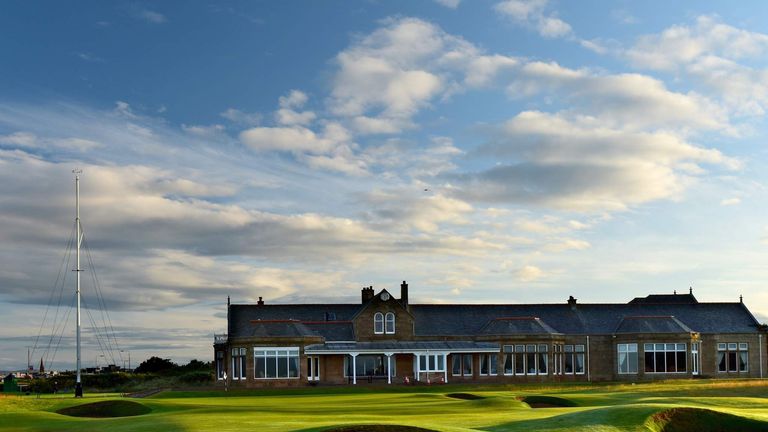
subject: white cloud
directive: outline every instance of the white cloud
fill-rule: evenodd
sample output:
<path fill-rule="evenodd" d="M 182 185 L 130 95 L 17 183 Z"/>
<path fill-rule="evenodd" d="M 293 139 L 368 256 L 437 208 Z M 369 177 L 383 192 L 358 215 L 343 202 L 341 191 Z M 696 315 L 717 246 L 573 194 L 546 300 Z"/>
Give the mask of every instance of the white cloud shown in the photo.
<path fill-rule="evenodd" d="M 482 172 L 450 175 L 455 195 L 469 201 L 530 203 L 575 211 L 595 212 L 625 209 L 630 206 L 658 199 L 676 199 L 695 179 L 691 166 L 701 164 L 728 169 L 740 169 L 740 161 L 725 156 L 717 150 L 697 147 L 680 136 L 670 132 L 645 132 L 606 127 L 594 118 L 584 117 L 570 118 L 562 114 L 549 114 L 538 112 L 523 112 L 505 123 L 496 136 L 478 150 L 479 154 L 493 157 L 499 164 Z"/>
<path fill-rule="evenodd" d="M 521 268 L 514 273 L 520 281 L 526 282 L 530 282 L 539 279 L 544 276 L 544 272 L 538 267 L 531 265 L 526 265 Z"/>
<path fill-rule="evenodd" d="M 220 112 L 220 116 L 234 123 L 245 126 L 254 126 L 258 125 L 261 121 L 262 115 L 258 113 L 248 113 L 232 108 L 228 108 L 227 110 L 221 113 Z"/>
<path fill-rule="evenodd" d="M 387 190 L 377 190 L 366 195 L 363 201 L 371 210 L 365 212 L 366 220 L 377 226 L 386 225 L 388 230 L 409 231 L 413 229 L 424 232 L 437 232 L 441 224 L 465 225 L 470 221 L 466 218 L 473 210 L 472 206 L 463 201 L 440 194 L 425 193 L 416 184 L 407 189 Z"/>
<path fill-rule="evenodd" d="M 695 26 L 675 25 L 657 34 L 653 34 L 640 37 L 635 45 L 626 51 L 626 55 L 636 66 L 641 67 L 662 70 L 674 70 L 687 64 L 694 63 L 704 57 L 715 56 L 731 60 L 739 60 L 764 55 L 768 50 L 768 35 L 739 29 L 719 22 L 716 18 L 709 16 L 699 16 L 696 20 Z"/>
<path fill-rule="evenodd" d="M 719 203 L 723 206 L 732 206 L 737 205 L 741 203 L 741 199 L 737 197 L 733 197 L 731 198 L 724 199 Z"/>
<path fill-rule="evenodd" d="M 337 146 L 339 142 L 322 134 L 317 136 L 312 130 L 299 126 L 294 127 L 259 127 L 253 128 L 243 131 L 240 135 L 240 140 L 247 145 L 258 151 L 284 151 L 298 153 L 305 152 L 317 154 L 327 153 Z"/>
<path fill-rule="evenodd" d="M 207 125 L 190 125 L 182 124 L 182 130 L 188 133 L 203 137 L 224 133 L 224 126 L 219 124 Z"/>
<path fill-rule="evenodd" d="M 555 38 L 567 36 L 572 33 L 572 29 L 570 25 L 552 13 L 549 14 L 545 13 L 548 5 L 548 0 L 505 0 L 495 5 L 494 8 L 499 14 L 517 23 L 536 29 L 541 36 L 548 38 Z"/>
<path fill-rule="evenodd" d="M 700 84 L 723 100 L 728 107 L 738 115 L 763 116 L 768 106 L 768 68 L 758 66 L 768 53 L 768 34 L 748 31 L 722 23 L 716 17 L 706 16 L 699 16 L 693 25 L 676 25 L 668 28 L 660 33 L 641 36 L 632 47 L 623 51 L 624 56 L 636 67 L 671 72 L 679 74 L 696 83 Z"/>
<path fill-rule="evenodd" d="M 348 48 L 337 55 L 336 62 L 339 68 L 335 76 L 329 104 L 331 111 L 337 116 L 381 119 L 392 125 L 407 125 L 414 114 L 429 105 L 430 101 L 448 88 L 448 83 L 441 72 L 458 58 L 474 50 L 472 46 L 461 39 L 448 35 L 432 23 L 412 18 L 386 20 L 384 26 L 361 38 Z M 382 127 L 374 127 L 374 131 L 382 131 Z"/>
<path fill-rule="evenodd" d="M 461 0 L 434 0 L 434 1 L 442 6 L 453 9 L 457 8 L 461 2 Z"/>
<path fill-rule="evenodd" d="M 145 21 L 149 23 L 156 24 L 161 24 L 167 21 L 166 17 L 162 14 L 158 12 L 150 10 L 145 9 L 138 12 L 138 17 Z"/>
<path fill-rule="evenodd" d="M 279 107 L 286 109 L 301 108 L 307 103 L 308 99 L 308 95 L 300 90 L 293 89 L 285 96 L 281 96 L 279 99 Z"/>
<path fill-rule="evenodd" d="M 38 147 L 38 141 L 37 137 L 33 134 L 25 132 L 16 132 L 9 135 L 4 136 L 0 135 L 0 144 L 5 145 L 18 147 L 25 148 L 31 148 Z"/>
<path fill-rule="evenodd" d="M 277 123 L 288 126 L 297 125 L 301 125 L 305 126 L 311 124 L 316 118 L 316 113 L 309 111 L 298 112 L 291 109 L 281 108 L 275 112 L 275 118 Z"/>
<path fill-rule="evenodd" d="M 615 127 L 632 128 L 664 128 L 704 130 L 730 130 L 727 114 L 717 105 L 703 96 L 693 92 L 685 94 L 668 90 L 662 81 L 644 75 L 634 74 L 601 75 L 582 69 L 570 69 L 554 63 L 530 62 L 523 66 L 519 77 L 510 84 L 507 90 L 510 97 L 527 97 L 546 92 L 563 96 L 572 104 L 572 109 L 597 116 L 603 121 Z"/>

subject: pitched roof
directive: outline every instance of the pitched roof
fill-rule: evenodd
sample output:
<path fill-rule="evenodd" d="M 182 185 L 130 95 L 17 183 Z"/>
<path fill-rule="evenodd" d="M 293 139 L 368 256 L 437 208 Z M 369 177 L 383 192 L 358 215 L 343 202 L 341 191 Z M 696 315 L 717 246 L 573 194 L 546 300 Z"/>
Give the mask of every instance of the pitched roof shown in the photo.
<path fill-rule="evenodd" d="M 623 318 L 617 327 L 614 333 L 691 333 L 692 330 L 673 316 L 628 316 Z"/>
<path fill-rule="evenodd" d="M 456 304 L 412 304 L 409 309 L 415 320 L 415 335 L 420 336 L 457 336 L 527 334 L 611 334 L 630 331 L 651 332 L 658 330 L 679 330 L 683 332 L 716 333 L 752 333 L 757 331 L 758 323 L 743 303 L 699 303 L 691 294 L 667 296 L 663 295 L 647 296 L 655 301 L 632 301 L 626 304 L 578 304 L 573 307 L 567 304 L 500 304 L 478 305 Z M 253 335 L 253 320 L 297 320 L 314 335 L 321 336 L 328 341 L 354 340 L 354 331 L 351 320 L 363 305 L 356 304 L 234 305 L 229 308 L 229 337 Z M 642 323 L 626 318 L 639 316 L 675 317 L 674 319 L 652 320 Z"/>
<path fill-rule="evenodd" d="M 514 335 L 523 334 L 527 335 L 534 334 L 557 334 L 557 331 L 537 317 L 508 317 L 504 318 L 497 318 L 490 321 L 482 328 L 480 329 L 479 333 L 485 335 Z"/>
<path fill-rule="evenodd" d="M 310 336 L 319 336 L 329 340 L 343 341 L 354 340 L 354 330 L 350 320 L 361 306 L 354 304 L 330 304 L 268 305 L 232 304 L 229 308 L 229 314 L 228 333 L 230 337 L 265 336 L 270 336 L 264 333 L 256 334 L 254 328 L 260 328 L 264 332 L 276 332 L 275 336 L 303 335 Z M 295 320 L 299 325 L 287 326 L 271 325 L 267 327 L 258 321 L 286 322 Z"/>
<path fill-rule="evenodd" d="M 652 294 L 645 297 L 637 297 L 628 303 L 631 304 L 679 304 L 683 303 L 688 304 L 695 304 L 699 301 L 694 297 L 692 293 L 684 294 L 677 294 L 676 292 L 673 294 Z"/>

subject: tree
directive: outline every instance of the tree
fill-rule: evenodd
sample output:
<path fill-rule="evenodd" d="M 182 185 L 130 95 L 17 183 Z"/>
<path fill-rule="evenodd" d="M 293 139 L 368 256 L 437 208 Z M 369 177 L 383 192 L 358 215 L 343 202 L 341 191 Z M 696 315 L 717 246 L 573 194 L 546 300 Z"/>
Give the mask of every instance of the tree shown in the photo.
<path fill-rule="evenodd" d="M 178 366 L 169 359 L 163 359 L 156 356 L 153 356 L 141 363 L 135 370 L 136 373 L 158 373 L 169 372 L 173 370 L 178 367 Z"/>
<path fill-rule="evenodd" d="M 213 367 L 211 362 L 204 362 L 196 359 L 192 359 L 186 365 L 180 366 L 180 369 L 185 372 L 200 371 L 207 371 L 212 370 Z"/>

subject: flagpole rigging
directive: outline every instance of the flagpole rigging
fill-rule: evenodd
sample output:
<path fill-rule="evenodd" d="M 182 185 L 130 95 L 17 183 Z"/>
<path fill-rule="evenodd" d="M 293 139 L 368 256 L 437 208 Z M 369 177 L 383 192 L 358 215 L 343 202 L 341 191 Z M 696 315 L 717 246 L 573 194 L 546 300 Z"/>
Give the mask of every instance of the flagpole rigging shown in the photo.
<path fill-rule="evenodd" d="M 83 397 L 83 392 L 81 378 L 81 307 L 80 303 L 81 289 L 81 281 L 80 272 L 82 271 L 80 265 L 80 251 L 83 235 L 80 220 L 80 214 L 79 197 L 80 193 L 79 184 L 79 175 L 83 172 L 79 168 L 72 171 L 75 175 L 76 209 L 76 217 L 75 221 L 77 233 L 76 236 L 76 280 L 77 314 L 76 318 L 77 322 L 76 339 L 76 376 L 75 397 Z"/>

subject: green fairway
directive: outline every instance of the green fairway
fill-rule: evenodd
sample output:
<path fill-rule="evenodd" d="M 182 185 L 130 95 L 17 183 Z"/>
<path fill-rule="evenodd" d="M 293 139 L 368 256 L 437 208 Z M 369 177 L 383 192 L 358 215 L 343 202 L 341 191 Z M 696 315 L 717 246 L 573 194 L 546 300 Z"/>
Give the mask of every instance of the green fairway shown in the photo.
<path fill-rule="evenodd" d="M 687 430 L 732 430 L 751 431 L 768 430 L 768 381 L 713 381 L 697 380 L 633 385 L 550 385 L 482 386 L 457 385 L 412 387 L 334 387 L 291 390 L 213 392 L 166 392 L 144 399 L 127 399 L 115 394 L 87 394 L 83 401 L 67 396 L 0 396 L 0 431 L 70 431 L 107 430 L 111 432 L 130 431 L 318 431 L 348 425 L 405 425 L 444 431 L 664 431 Z M 88 403 L 127 400 L 144 405 L 138 411 L 129 404 L 114 403 L 95 405 L 112 407 L 116 416 L 130 412 L 149 413 L 127 417 L 99 418 L 73 417 L 56 413 L 65 408 Z"/>

